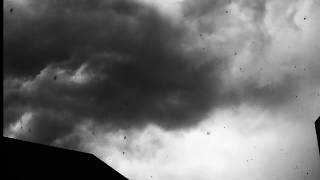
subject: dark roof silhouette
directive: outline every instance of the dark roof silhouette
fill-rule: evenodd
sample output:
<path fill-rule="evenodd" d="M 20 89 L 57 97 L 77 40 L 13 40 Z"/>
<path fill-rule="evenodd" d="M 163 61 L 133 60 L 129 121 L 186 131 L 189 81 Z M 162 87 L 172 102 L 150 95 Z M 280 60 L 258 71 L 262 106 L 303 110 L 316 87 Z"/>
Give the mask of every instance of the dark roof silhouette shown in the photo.
<path fill-rule="evenodd" d="M 122 180 L 129 180 L 123 176 L 92 154 L 75 151 L 59 148 L 38 144 L 15 139 L 12 138 L 2 137 L 2 163 L 4 168 L 5 176 L 8 179 L 75 179 L 80 177 L 80 179 L 100 179 L 109 180 L 113 179 Z"/>
<path fill-rule="evenodd" d="M 315 121 L 315 125 L 317 137 L 318 145 L 319 153 L 320 155 L 320 117 L 317 117 L 319 118 Z"/>

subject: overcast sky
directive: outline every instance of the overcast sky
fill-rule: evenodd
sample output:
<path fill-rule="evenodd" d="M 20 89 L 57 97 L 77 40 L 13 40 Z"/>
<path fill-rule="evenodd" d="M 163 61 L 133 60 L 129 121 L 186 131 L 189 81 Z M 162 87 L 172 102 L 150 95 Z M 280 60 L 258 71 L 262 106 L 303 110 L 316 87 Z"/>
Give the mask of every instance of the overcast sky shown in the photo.
<path fill-rule="evenodd" d="M 4 0 L 4 49 L 3 63 L 4 67 L 4 136 L 93 153 L 128 178 L 134 180 L 150 179 L 159 180 L 231 180 L 236 179 L 257 180 L 299 180 L 303 179 L 316 180 L 320 178 L 320 162 L 314 123 L 320 115 L 320 0 L 89 0 Z"/>

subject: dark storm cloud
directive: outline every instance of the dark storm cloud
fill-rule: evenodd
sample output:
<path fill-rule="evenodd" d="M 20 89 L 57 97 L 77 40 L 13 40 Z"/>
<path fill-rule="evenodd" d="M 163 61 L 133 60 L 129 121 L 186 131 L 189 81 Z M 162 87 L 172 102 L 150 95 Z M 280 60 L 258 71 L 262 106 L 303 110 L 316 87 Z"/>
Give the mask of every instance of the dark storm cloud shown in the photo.
<path fill-rule="evenodd" d="M 223 62 L 216 58 L 208 59 L 204 53 L 199 51 L 187 52 L 181 47 L 187 43 L 187 33 L 183 25 L 173 26 L 170 21 L 160 16 L 155 10 L 143 6 L 132 1 L 60 1 L 56 3 L 52 1 L 31 2 L 29 7 L 34 14 L 16 15 L 5 15 L 4 61 L 5 77 L 17 78 L 27 77 L 32 83 L 30 91 L 18 83 L 5 86 L 5 124 L 8 128 L 9 123 L 17 120 L 14 114 L 24 110 L 34 112 L 33 123 L 33 139 L 42 143 L 51 143 L 56 139 L 64 136 L 70 132 L 72 128 L 86 118 L 92 119 L 97 123 L 108 123 L 118 128 L 138 127 L 150 122 L 155 123 L 168 129 L 189 126 L 195 124 L 204 118 L 217 101 L 219 84 L 220 84 L 218 72 Z M 63 77 L 57 75 L 53 69 L 58 68 L 74 72 L 83 64 L 87 64 L 87 71 L 104 78 L 94 78 L 84 84 L 78 84 L 66 81 L 62 83 Z M 61 112 L 67 112 L 68 118 L 62 117 Z M 44 67 L 48 69 L 37 76 Z"/>
<path fill-rule="evenodd" d="M 128 1 L 94 1 L 31 1 L 29 6 L 31 14 L 23 11 L 13 14 L 5 13 L 4 26 L 4 73 L 10 75 L 36 75 L 50 63 L 67 61 L 72 57 L 78 55 L 82 58 L 78 61 L 82 61 L 93 53 L 100 51 L 118 51 L 125 52 L 133 50 L 129 49 L 130 43 L 135 42 L 136 34 L 139 33 L 137 28 L 141 24 L 131 25 L 130 21 L 137 19 L 141 20 L 144 18 L 148 21 L 148 17 L 144 13 L 152 15 L 152 11 L 144 12 L 144 8 Z M 129 46 L 122 46 L 127 42 Z M 80 53 L 84 51 L 88 51 L 88 53 Z"/>
<path fill-rule="evenodd" d="M 90 120 L 97 124 L 108 124 L 116 130 L 120 128 L 142 127 L 149 123 L 154 123 L 166 129 L 171 129 L 189 127 L 203 120 L 210 111 L 216 107 L 250 101 L 262 104 L 273 105 L 285 102 L 292 96 L 287 96 L 293 87 L 292 81 L 286 81 L 280 86 L 273 85 L 265 87 L 257 88 L 257 84 L 246 83 L 238 89 L 222 92 L 221 72 L 229 68 L 230 62 L 226 59 L 211 57 L 201 50 L 186 51 L 184 47 L 192 43 L 189 39 L 188 29 L 184 24 L 174 25 L 151 8 L 132 1 L 120 0 L 112 1 L 86 0 L 76 1 L 69 0 L 65 1 L 32 1 L 28 6 L 28 11 L 16 11 L 12 14 L 5 13 L 4 24 L 4 124 L 6 128 L 15 121 L 25 112 L 30 111 L 34 113 L 31 123 L 32 131 L 29 135 L 32 140 L 51 145 L 55 140 L 63 138 L 72 132 L 75 127 L 86 120 Z M 83 64 L 87 64 L 86 73 L 93 74 L 93 78 L 82 84 L 72 82 L 65 76 L 57 74 L 57 68 L 65 70 L 69 73 L 74 73 Z M 74 146 L 78 142 L 77 138 L 64 145 L 67 147 Z"/>

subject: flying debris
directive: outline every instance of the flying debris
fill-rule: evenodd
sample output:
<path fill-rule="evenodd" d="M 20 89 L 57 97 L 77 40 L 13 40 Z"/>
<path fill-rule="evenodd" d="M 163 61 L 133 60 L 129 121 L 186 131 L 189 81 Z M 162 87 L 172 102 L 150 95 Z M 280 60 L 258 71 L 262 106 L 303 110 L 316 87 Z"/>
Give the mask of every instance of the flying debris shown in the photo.
<path fill-rule="evenodd" d="M 57 80 L 57 76 L 55 74 L 54 79 L 55 80 Z"/>
<path fill-rule="evenodd" d="M 13 13 L 13 8 L 10 8 L 9 12 L 10 10 L 10 13 Z"/>
<path fill-rule="evenodd" d="M 236 57 L 237 53 L 237 52 L 235 52 L 234 54 Z"/>
<path fill-rule="evenodd" d="M 210 132 L 208 132 L 205 134 L 210 135 Z"/>
<path fill-rule="evenodd" d="M 124 136 L 124 140 L 126 140 L 126 136 Z"/>

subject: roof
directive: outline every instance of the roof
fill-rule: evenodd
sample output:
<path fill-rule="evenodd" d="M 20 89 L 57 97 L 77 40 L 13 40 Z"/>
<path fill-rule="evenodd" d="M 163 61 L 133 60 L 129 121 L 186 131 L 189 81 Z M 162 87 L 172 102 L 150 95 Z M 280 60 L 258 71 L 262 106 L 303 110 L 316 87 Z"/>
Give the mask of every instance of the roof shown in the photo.
<path fill-rule="evenodd" d="M 5 169 L 6 176 L 7 176 L 11 179 L 66 179 L 68 178 L 75 179 L 75 177 L 81 177 L 81 179 L 96 179 L 101 178 L 107 180 L 112 179 L 123 180 L 127 180 L 127 179 L 95 156 L 91 154 L 43 145 L 5 137 L 2 137 L 2 152 L 2 159 L 4 159 Z"/>

